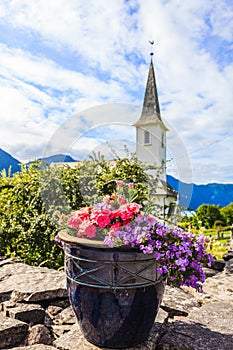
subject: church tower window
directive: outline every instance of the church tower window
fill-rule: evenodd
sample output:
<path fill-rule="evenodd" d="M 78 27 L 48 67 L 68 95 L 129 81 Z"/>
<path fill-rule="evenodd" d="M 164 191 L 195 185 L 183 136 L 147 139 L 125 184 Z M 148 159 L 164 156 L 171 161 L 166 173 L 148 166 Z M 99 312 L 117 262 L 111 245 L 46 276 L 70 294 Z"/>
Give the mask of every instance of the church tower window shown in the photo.
<path fill-rule="evenodd" d="M 164 148 L 165 146 L 165 136 L 163 132 L 162 134 L 161 147 Z"/>
<path fill-rule="evenodd" d="M 144 144 L 150 144 L 151 142 L 150 137 L 150 133 L 147 131 L 145 131 L 144 134 Z"/>

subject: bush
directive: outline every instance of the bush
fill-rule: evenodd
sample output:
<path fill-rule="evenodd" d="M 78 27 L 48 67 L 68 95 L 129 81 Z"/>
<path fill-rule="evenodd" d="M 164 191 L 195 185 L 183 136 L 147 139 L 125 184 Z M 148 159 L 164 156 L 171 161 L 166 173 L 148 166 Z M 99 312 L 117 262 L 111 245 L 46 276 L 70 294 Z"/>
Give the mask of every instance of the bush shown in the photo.
<path fill-rule="evenodd" d="M 15 173 L 13 177 L 9 177 L 3 172 L 0 181 L 0 225 L 1 229 L 0 236 L 0 255 L 8 257 L 19 257 L 21 261 L 33 265 L 38 265 L 46 261 L 46 265 L 50 267 L 57 267 L 61 266 L 63 259 L 62 251 L 60 247 L 54 243 L 54 238 L 56 234 L 56 228 L 45 209 L 41 196 L 40 175 L 40 165 L 37 163 L 30 165 L 28 169 L 24 165 L 20 173 Z"/>

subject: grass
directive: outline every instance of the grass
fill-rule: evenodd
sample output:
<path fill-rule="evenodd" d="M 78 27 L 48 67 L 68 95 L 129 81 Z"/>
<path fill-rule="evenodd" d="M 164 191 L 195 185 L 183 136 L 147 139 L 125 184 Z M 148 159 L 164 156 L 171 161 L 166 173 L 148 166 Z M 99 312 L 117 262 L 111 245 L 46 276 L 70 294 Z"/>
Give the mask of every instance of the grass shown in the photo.
<path fill-rule="evenodd" d="M 215 258 L 219 260 L 223 260 L 223 255 L 227 253 L 226 243 L 230 240 L 226 239 L 222 238 L 224 239 L 213 239 L 212 244 L 212 250 L 211 248 L 208 244 L 207 248 L 207 252 L 212 254 Z"/>
<path fill-rule="evenodd" d="M 212 245 L 208 244 L 207 248 L 207 252 L 212 254 L 215 258 L 219 260 L 223 260 L 223 255 L 227 253 L 228 251 L 226 247 L 227 245 L 230 241 L 231 234 L 230 231 L 221 231 L 218 235 L 218 232 L 217 231 L 213 229 L 214 230 L 209 230 L 205 232 L 205 230 L 204 229 L 203 233 L 206 238 L 211 238 Z"/>

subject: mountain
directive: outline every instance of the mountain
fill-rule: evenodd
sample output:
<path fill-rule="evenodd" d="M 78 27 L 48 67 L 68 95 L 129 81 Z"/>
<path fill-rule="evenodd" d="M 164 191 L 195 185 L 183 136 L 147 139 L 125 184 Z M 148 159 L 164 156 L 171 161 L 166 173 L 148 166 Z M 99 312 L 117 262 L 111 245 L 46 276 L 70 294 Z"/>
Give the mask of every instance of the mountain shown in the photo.
<path fill-rule="evenodd" d="M 227 205 L 233 201 L 233 184 L 226 184 L 212 183 L 203 185 L 199 185 L 191 183 L 189 184 L 182 182 L 170 175 L 167 175 L 167 181 L 171 187 L 179 193 L 179 205 L 195 210 L 202 204 L 210 204 L 219 205 L 223 207 Z"/>
<path fill-rule="evenodd" d="M 50 165 L 51 163 L 68 162 L 77 162 L 77 160 L 74 160 L 71 156 L 62 154 L 59 154 L 55 155 L 47 157 L 40 158 L 38 159 L 44 161 Z"/>
<path fill-rule="evenodd" d="M 10 167 L 11 167 L 11 174 L 12 174 L 21 170 L 20 163 L 21 162 L 10 155 L 10 154 L 5 151 L 1 149 L 0 150 L 0 173 L 2 170 L 6 170 L 7 174 Z"/>

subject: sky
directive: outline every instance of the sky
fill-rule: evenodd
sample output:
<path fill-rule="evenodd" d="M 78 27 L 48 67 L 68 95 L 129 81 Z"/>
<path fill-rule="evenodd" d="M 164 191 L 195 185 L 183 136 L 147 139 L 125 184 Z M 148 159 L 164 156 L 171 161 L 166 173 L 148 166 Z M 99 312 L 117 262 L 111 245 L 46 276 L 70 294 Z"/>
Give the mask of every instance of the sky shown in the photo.
<path fill-rule="evenodd" d="M 133 152 L 135 145 L 135 129 L 133 125 L 140 117 L 151 56 L 151 47 L 149 41 L 154 40 L 153 57 L 162 118 L 169 130 L 167 134 L 167 173 L 187 182 L 202 183 L 233 183 L 232 139 L 233 131 L 233 0 L 194 0 L 190 1 L 170 0 L 91 0 L 39 0 L 35 1 L 21 0 L 0 0 L 0 147 L 17 159 L 23 162 L 43 156 L 66 152 L 76 159 L 82 159 L 92 151 L 103 150 L 107 141 L 111 149 L 124 144 Z"/>

